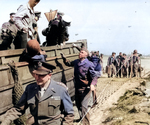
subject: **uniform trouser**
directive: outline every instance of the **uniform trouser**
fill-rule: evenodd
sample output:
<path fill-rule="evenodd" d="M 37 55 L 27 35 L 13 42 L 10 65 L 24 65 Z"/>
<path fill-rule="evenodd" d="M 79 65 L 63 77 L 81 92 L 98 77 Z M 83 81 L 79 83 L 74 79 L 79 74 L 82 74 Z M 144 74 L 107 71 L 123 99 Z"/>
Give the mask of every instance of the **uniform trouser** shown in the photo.
<path fill-rule="evenodd" d="M 14 41 L 15 49 L 17 49 L 26 48 L 27 42 L 27 33 L 22 32 L 18 31 L 17 35 Z"/>
<path fill-rule="evenodd" d="M 116 66 L 115 68 L 114 64 L 113 64 L 109 66 L 108 69 L 108 77 L 113 77 L 113 73 L 115 76 L 116 72 Z"/>
<path fill-rule="evenodd" d="M 116 75 L 118 78 L 118 74 L 121 79 L 121 74 L 122 70 L 121 72 L 122 68 L 121 66 L 116 66 Z"/>
<path fill-rule="evenodd" d="M 85 125 L 90 125 L 90 118 L 88 109 L 91 107 L 92 107 L 93 103 L 93 101 L 92 92 L 88 90 L 84 90 L 86 91 L 77 91 L 79 92 L 76 91 L 75 97 L 76 105 L 78 109 L 80 117 L 81 119 L 82 117 L 82 124 Z"/>
<path fill-rule="evenodd" d="M 138 71 L 137 75 L 138 73 L 140 78 L 141 77 L 141 73 L 142 69 L 141 70 L 141 65 L 139 63 L 138 68 L 137 73 Z"/>
<path fill-rule="evenodd" d="M 127 68 L 128 67 L 124 66 L 122 68 L 122 73 L 123 77 L 127 77 Z"/>
<path fill-rule="evenodd" d="M 134 77 L 137 76 L 138 69 L 138 65 L 137 64 L 133 64 L 133 75 Z"/>
<path fill-rule="evenodd" d="M 137 64 L 133 64 L 133 65 L 132 69 L 130 65 L 129 68 L 129 74 L 128 75 L 130 76 L 130 73 L 132 76 L 130 77 L 133 77 L 137 76 L 138 66 Z M 133 73 L 134 74 L 131 74 L 131 68 Z"/>

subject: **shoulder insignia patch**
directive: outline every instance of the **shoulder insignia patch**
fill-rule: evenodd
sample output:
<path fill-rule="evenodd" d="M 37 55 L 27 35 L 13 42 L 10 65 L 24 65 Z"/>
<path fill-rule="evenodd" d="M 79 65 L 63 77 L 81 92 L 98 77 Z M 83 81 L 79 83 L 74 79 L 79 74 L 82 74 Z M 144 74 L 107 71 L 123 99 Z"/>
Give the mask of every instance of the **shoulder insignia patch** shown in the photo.
<path fill-rule="evenodd" d="M 68 90 L 68 88 L 65 84 L 61 82 L 58 82 L 56 83 L 64 87 Z"/>

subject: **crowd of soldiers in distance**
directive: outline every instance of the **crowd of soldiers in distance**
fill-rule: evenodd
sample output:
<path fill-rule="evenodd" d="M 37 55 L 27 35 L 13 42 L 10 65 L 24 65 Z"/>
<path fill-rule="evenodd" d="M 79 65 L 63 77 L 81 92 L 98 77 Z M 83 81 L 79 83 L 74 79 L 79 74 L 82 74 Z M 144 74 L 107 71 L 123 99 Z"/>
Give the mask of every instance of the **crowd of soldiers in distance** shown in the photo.
<path fill-rule="evenodd" d="M 106 69 L 106 73 L 108 74 L 108 78 L 112 77 L 114 76 L 118 78 L 119 76 L 120 78 L 123 77 L 129 78 L 136 77 L 141 77 L 141 71 L 142 69 L 140 61 L 140 56 L 143 56 L 136 51 L 138 50 L 134 50 L 132 55 L 129 57 L 127 57 L 127 55 L 121 52 L 120 52 L 118 56 L 115 57 L 116 53 L 114 52 L 112 52 L 112 54 L 108 59 Z"/>
<path fill-rule="evenodd" d="M 134 50 L 132 55 L 130 56 L 128 56 L 124 53 L 120 52 L 118 56 L 117 54 L 117 57 L 115 52 L 112 52 L 112 55 L 108 57 L 106 68 L 104 67 L 103 66 L 103 56 L 105 55 L 101 54 L 103 53 L 99 54 L 99 51 L 92 51 L 90 52 L 88 57 L 87 58 L 96 66 L 99 62 L 100 66 L 99 69 L 96 71 L 100 71 L 100 75 L 101 77 L 103 73 L 107 73 L 108 74 L 108 78 L 114 77 L 119 78 L 123 77 L 124 78 L 141 77 L 141 71 L 144 69 L 141 67 L 141 63 L 140 58 L 142 55 L 137 52 L 137 50 Z"/>

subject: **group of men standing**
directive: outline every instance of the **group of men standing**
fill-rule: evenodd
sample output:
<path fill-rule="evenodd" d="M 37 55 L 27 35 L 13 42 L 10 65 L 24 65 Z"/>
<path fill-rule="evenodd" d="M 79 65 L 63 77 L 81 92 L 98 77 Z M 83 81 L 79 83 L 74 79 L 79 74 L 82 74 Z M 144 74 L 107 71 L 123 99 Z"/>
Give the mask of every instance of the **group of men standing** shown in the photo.
<path fill-rule="evenodd" d="M 11 44 L 13 43 L 14 45 L 14 49 L 18 49 L 25 48 L 27 44 L 28 41 L 33 39 L 37 39 L 40 44 L 40 38 L 39 38 L 37 22 L 39 20 L 41 13 L 42 12 L 34 11 L 34 7 L 41 1 L 39 0 L 29 0 L 27 4 L 20 5 L 16 13 L 10 13 L 10 20 L 2 25 L 1 32 L 2 43 L 0 45 L 0 50 L 6 50 L 11 48 Z M 68 32 L 67 27 L 70 26 L 72 20 L 71 17 L 68 16 L 60 12 L 58 12 L 57 15 L 57 17 L 49 21 L 48 28 L 44 29 L 42 32 L 43 35 L 46 36 L 46 43 L 45 41 L 43 45 L 46 46 L 59 45 L 62 43 L 63 43 L 69 39 L 69 35 Z"/>
<path fill-rule="evenodd" d="M 0 50 L 5 50 L 10 49 L 11 42 L 12 43 L 13 43 L 15 47 L 13 48 L 18 49 L 25 48 L 27 44 L 28 41 L 35 38 L 37 34 L 37 32 L 34 26 L 34 24 L 37 24 L 36 18 L 35 14 L 36 15 L 34 11 L 34 7 L 41 1 L 39 0 L 29 0 L 29 2 L 25 4 L 19 6 L 16 13 L 11 13 L 10 16 L 10 21 L 8 23 L 4 23 L 2 26 L 1 32 L 2 42 L 0 45 Z"/>
<path fill-rule="evenodd" d="M 108 59 L 106 69 L 107 74 L 108 72 L 108 78 L 115 76 L 115 77 L 119 77 L 121 78 L 122 76 L 127 78 L 134 77 L 138 76 L 138 71 L 139 73 L 139 77 L 141 74 L 140 75 L 141 70 L 140 59 L 141 54 L 138 54 L 137 50 L 134 50 L 132 55 L 129 57 L 127 57 L 127 56 L 124 52 L 123 55 L 121 51 L 117 57 L 115 57 L 116 53 L 114 52 L 112 52 L 112 54 Z"/>

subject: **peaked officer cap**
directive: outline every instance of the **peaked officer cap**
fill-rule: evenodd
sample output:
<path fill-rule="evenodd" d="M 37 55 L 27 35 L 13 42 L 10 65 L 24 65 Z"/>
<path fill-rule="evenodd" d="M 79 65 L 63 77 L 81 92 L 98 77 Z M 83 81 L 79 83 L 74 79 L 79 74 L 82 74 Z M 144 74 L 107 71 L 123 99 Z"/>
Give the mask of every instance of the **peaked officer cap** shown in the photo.
<path fill-rule="evenodd" d="M 48 63 L 39 61 L 37 61 L 33 62 L 37 64 L 35 64 L 36 68 L 35 66 L 33 73 L 40 75 L 46 75 L 53 72 L 53 69 L 57 68 L 56 67 Z"/>

